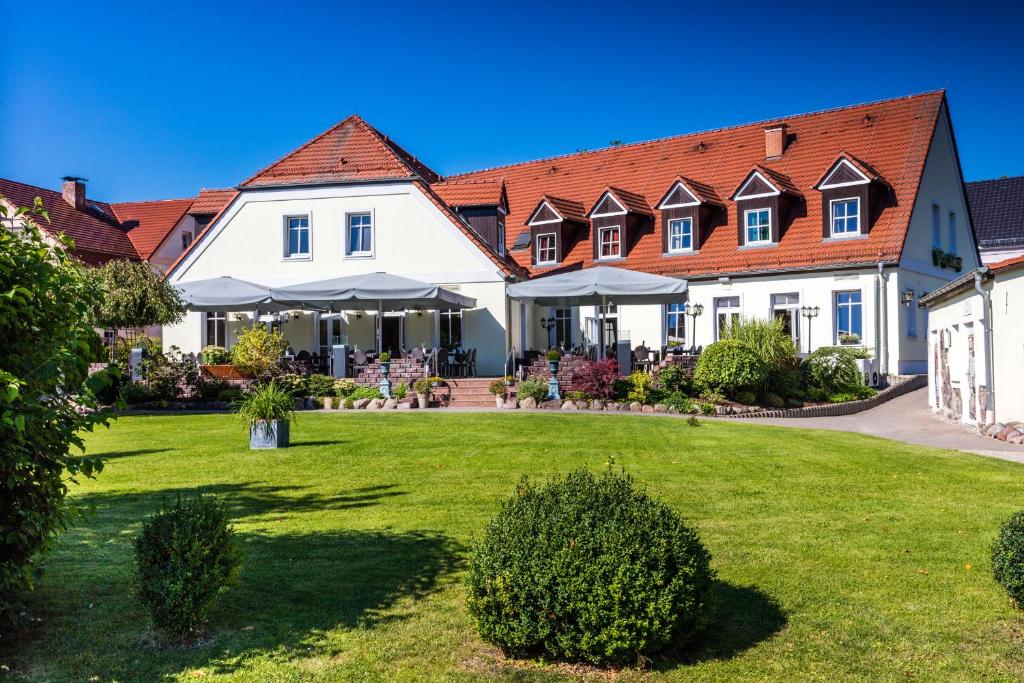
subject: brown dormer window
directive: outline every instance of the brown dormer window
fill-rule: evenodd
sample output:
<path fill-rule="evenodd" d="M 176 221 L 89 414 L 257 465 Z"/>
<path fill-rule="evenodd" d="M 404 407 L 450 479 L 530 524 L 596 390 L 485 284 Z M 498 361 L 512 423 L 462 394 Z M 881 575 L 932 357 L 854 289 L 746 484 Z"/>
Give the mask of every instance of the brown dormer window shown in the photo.
<path fill-rule="evenodd" d="M 872 222 L 881 203 L 887 195 L 885 182 L 868 166 L 844 153 L 840 155 L 814 187 L 821 193 L 822 209 L 822 239 L 837 240 L 861 237 L 869 234 Z"/>
<path fill-rule="evenodd" d="M 713 225 L 724 213 L 724 204 L 712 187 L 680 176 L 676 178 L 657 205 L 661 213 L 662 253 L 666 255 L 683 255 L 699 251 Z"/>
<path fill-rule="evenodd" d="M 776 245 L 780 242 L 788 224 L 791 211 L 803 198 L 786 176 L 758 165 L 743 180 L 732 197 L 737 207 L 737 220 L 738 242 L 741 247 L 760 247 Z"/>
<path fill-rule="evenodd" d="M 582 205 L 572 201 L 544 195 L 526 223 L 529 228 L 529 239 L 532 246 L 532 263 L 536 266 L 548 266 L 560 264 L 586 231 L 586 224 Z"/>
<path fill-rule="evenodd" d="M 587 215 L 591 222 L 594 236 L 593 243 L 593 259 L 598 260 L 607 260 L 625 258 L 644 233 L 648 232 L 653 223 L 653 214 L 647 201 L 643 196 L 619 188 L 607 187 L 595 203 Z"/>

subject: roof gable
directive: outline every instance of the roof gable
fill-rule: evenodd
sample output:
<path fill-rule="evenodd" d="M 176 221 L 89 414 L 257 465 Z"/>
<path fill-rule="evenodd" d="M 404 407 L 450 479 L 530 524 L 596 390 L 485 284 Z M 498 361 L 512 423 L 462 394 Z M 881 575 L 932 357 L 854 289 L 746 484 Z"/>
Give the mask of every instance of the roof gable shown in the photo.
<path fill-rule="evenodd" d="M 620 188 L 608 186 L 588 213 L 588 217 L 594 217 L 620 215 L 630 212 L 645 215 L 652 215 L 648 202 L 642 195 L 624 190 Z"/>
<path fill-rule="evenodd" d="M 507 211 L 508 203 L 503 180 L 488 180 L 473 182 L 446 182 L 436 183 L 431 186 L 448 205 L 454 208 L 476 206 L 495 206 Z"/>
<path fill-rule="evenodd" d="M 333 183 L 405 179 L 421 179 L 429 183 L 438 182 L 439 176 L 407 152 L 356 115 L 352 115 L 255 174 L 241 184 L 242 188 L 289 185 L 328 184 Z"/>
<path fill-rule="evenodd" d="M 116 216 L 128 230 L 128 237 L 141 258 L 149 260 L 169 234 L 193 204 L 193 198 L 180 199 L 115 203 L 110 205 Z"/>
<path fill-rule="evenodd" d="M 878 175 L 866 165 L 850 156 L 842 153 L 814 186 L 817 190 L 856 185 L 866 184 L 879 179 Z"/>

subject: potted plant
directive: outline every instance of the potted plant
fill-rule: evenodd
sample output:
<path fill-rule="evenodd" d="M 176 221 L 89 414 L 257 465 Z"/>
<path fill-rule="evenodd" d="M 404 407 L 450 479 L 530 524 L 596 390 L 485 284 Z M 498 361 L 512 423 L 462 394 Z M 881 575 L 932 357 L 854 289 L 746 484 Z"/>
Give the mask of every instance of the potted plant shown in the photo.
<path fill-rule="evenodd" d="M 389 352 L 382 352 L 379 357 L 380 365 L 385 376 L 388 374 L 391 360 Z"/>
<path fill-rule="evenodd" d="M 428 378 L 432 388 L 436 388 L 442 386 L 444 382 L 443 378 L 439 376 L 432 376 Z"/>
<path fill-rule="evenodd" d="M 234 408 L 240 418 L 250 426 L 250 449 L 283 448 L 289 446 L 290 422 L 295 418 L 295 408 L 293 395 L 274 381 L 265 384 L 257 385 L 252 391 L 235 402 Z"/>
<path fill-rule="evenodd" d="M 839 335 L 839 340 L 842 345 L 853 345 L 858 344 L 861 340 L 860 334 L 852 333 L 847 333 Z"/>
<path fill-rule="evenodd" d="M 504 379 L 496 379 L 489 384 L 488 390 L 495 398 L 497 408 L 503 408 L 508 391 L 508 382 Z"/>
<path fill-rule="evenodd" d="M 413 387 L 414 391 L 417 395 L 418 405 L 420 409 L 425 409 L 429 407 L 429 399 L 432 383 L 431 378 L 420 378 L 414 382 Z"/>
<path fill-rule="evenodd" d="M 547 352 L 546 357 L 548 363 L 549 371 L 553 374 L 557 373 L 561 358 L 561 354 L 556 349 L 552 349 Z"/>

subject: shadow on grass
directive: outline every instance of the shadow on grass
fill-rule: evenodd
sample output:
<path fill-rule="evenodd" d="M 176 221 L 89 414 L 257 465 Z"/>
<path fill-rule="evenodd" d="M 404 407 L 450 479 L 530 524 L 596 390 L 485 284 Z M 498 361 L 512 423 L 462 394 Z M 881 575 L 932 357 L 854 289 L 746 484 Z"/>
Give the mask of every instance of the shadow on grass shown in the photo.
<path fill-rule="evenodd" d="M 753 586 L 741 586 L 716 579 L 712 589 L 713 613 L 709 624 L 697 637 L 695 642 L 678 650 L 667 652 L 654 661 L 655 670 L 668 670 L 704 662 L 731 659 L 773 636 L 785 627 L 787 619 L 778 602 L 768 594 Z"/>
<path fill-rule="evenodd" d="M 195 487 L 172 488 L 145 492 L 115 492 L 93 493 L 73 497 L 74 504 L 97 513 L 114 512 L 125 521 L 126 526 L 152 514 L 161 503 L 172 503 L 179 495 L 188 496 L 200 493 L 217 497 L 226 504 L 230 517 L 234 519 L 275 514 L 332 511 L 369 507 L 380 504 L 387 499 L 402 496 L 406 493 L 393 484 L 364 487 L 327 494 L 301 486 L 272 485 L 245 482 L 204 485 Z"/>
<path fill-rule="evenodd" d="M 153 448 L 149 449 L 140 449 L 96 454 L 97 457 L 104 461 L 137 456 L 161 453 L 170 452 L 172 449 L 164 448 Z M 87 452 L 85 455 L 92 457 L 92 453 Z"/>

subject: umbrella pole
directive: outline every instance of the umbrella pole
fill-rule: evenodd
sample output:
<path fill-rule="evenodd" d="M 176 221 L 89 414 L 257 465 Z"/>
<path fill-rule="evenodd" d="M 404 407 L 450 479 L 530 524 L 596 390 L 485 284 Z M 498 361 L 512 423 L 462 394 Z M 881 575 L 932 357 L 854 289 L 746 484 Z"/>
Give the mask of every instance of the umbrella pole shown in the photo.
<path fill-rule="evenodd" d="M 604 341 L 606 325 L 606 317 L 607 297 L 602 294 L 602 302 L 599 319 L 598 351 L 597 356 L 598 360 L 603 360 L 605 356 L 605 348 Z"/>
<path fill-rule="evenodd" d="M 382 300 L 378 300 L 377 325 L 377 343 L 376 345 L 378 354 L 383 352 L 382 345 Z"/>

